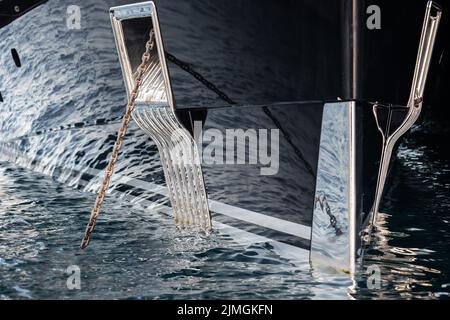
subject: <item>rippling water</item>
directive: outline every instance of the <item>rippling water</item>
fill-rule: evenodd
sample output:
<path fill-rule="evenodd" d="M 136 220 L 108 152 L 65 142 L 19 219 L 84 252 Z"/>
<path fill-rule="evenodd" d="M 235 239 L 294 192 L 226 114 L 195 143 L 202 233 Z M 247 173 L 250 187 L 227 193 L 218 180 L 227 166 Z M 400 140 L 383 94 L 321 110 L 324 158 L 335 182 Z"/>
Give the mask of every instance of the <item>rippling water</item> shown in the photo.
<path fill-rule="evenodd" d="M 346 286 L 352 284 L 344 277 L 331 276 L 322 282 L 316 281 L 306 262 L 304 266 L 295 266 L 276 255 L 269 244 L 262 243 L 247 247 L 235 243 L 229 236 L 214 233 L 208 238 L 178 233 L 170 218 L 119 202 L 109 197 L 104 206 L 102 220 L 96 231 L 96 238 L 86 252 L 78 248 L 93 199 L 95 195 L 71 189 L 51 180 L 46 176 L 5 163 L 0 163 L 0 276 L 0 298 L 163 298 L 264 298 L 268 299 L 291 298 L 304 298 L 316 296 L 347 298 Z M 66 286 L 66 267 L 76 264 L 82 270 L 81 290 L 69 291 Z"/>
<path fill-rule="evenodd" d="M 335 275 L 311 269 L 308 263 L 297 267 L 276 255 L 269 244 L 262 243 L 246 247 L 235 242 L 228 236 L 215 232 L 208 238 L 179 233 L 174 227 L 170 218 L 116 200 L 110 197 L 106 201 L 100 227 L 96 229 L 96 237 L 88 251 L 81 251 L 78 247 L 94 195 L 67 187 L 40 174 L 4 162 L 0 164 L 0 298 L 143 298 L 147 299 L 206 298 L 261 298 L 265 299 L 304 298 L 362 299 L 369 298 L 448 298 L 450 294 L 450 219 L 448 215 L 450 204 L 450 169 L 448 159 L 440 157 L 441 145 L 428 143 L 417 134 L 401 145 L 398 160 L 393 170 L 391 183 L 372 243 L 367 249 L 364 264 L 357 279 L 353 282 L 344 275 Z M 81 290 L 68 290 L 66 284 L 66 267 L 77 264 L 81 270 Z M 377 266 L 381 273 L 381 289 L 368 289 L 366 271 L 369 266 Z"/>

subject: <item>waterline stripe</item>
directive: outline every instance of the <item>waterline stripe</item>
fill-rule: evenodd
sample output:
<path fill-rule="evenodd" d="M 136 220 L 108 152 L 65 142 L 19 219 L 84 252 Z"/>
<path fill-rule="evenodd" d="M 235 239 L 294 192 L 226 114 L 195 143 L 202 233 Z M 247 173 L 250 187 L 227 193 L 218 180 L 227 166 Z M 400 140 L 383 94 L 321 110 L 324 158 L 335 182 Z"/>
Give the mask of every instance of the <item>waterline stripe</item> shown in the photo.
<path fill-rule="evenodd" d="M 209 207 L 212 212 L 228 216 L 232 218 L 240 220 L 264 227 L 305 239 L 310 240 L 311 232 L 311 228 L 307 226 L 278 218 L 266 215 L 245 209 L 237 207 L 213 200 L 208 199 Z M 117 174 L 112 177 L 111 185 L 122 183 L 166 196 L 169 195 L 167 186 L 165 186 L 119 174 Z M 75 170 L 82 171 L 88 171 L 93 175 L 98 175 L 103 173 L 103 171 L 89 167 L 84 169 L 74 167 Z"/>
<path fill-rule="evenodd" d="M 305 239 L 310 239 L 311 232 L 311 228 L 303 225 L 278 218 L 237 207 L 213 200 L 209 200 L 210 210 L 233 218 L 261 226 Z"/>
<path fill-rule="evenodd" d="M 209 207 L 212 212 L 228 216 L 232 218 L 240 220 L 278 231 L 298 237 L 309 240 L 311 233 L 311 228 L 307 226 L 285 220 L 279 218 L 266 215 L 245 209 L 237 207 L 213 200 L 208 199 Z M 168 197 L 168 188 L 165 186 L 122 175 L 117 175 L 118 179 L 117 180 L 113 179 L 112 184 L 117 182 L 125 184 L 163 195 Z"/>
<path fill-rule="evenodd" d="M 278 241 L 256 233 L 243 230 L 235 226 L 231 226 L 218 221 L 213 221 L 213 227 L 220 232 L 229 235 L 237 244 L 244 245 L 253 245 L 256 243 L 267 243 L 272 246 L 272 250 L 281 257 L 286 259 L 298 266 L 309 266 L 309 250 L 304 248 L 295 246 L 285 242 Z M 139 196 L 135 196 L 121 192 L 117 190 L 112 190 L 108 193 L 114 195 L 120 195 L 127 200 L 129 200 L 132 206 L 139 206 L 145 210 L 150 210 L 150 212 L 157 212 L 164 215 L 171 216 L 172 209 L 168 206 L 162 203 L 156 203 Z M 80 177 L 77 183 L 84 190 L 94 192 L 97 190 L 92 190 L 92 181 L 97 177 L 100 182 L 102 170 L 91 168 L 81 168 L 81 166 L 64 167 L 56 166 L 60 171 L 68 171 L 74 173 L 78 171 L 77 177 Z M 141 183 L 150 187 L 155 185 L 144 181 L 124 176 L 120 176 L 118 180 L 134 179 L 134 183 Z M 34 170 L 48 175 L 52 174 L 35 164 Z M 86 180 L 80 178 L 84 173 L 93 176 Z M 26 156 L 22 151 L 16 150 L 18 155 Z M 168 188 L 155 184 L 159 188 Z M 34 169 L 29 166 L 28 169 Z M 80 171 L 75 168 L 78 167 Z"/>
<path fill-rule="evenodd" d="M 272 245 L 274 251 L 282 257 L 291 261 L 297 264 L 304 264 L 309 262 L 309 250 L 282 242 L 251 232 L 246 231 L 234 226 L 220 222 L 213 219 L 212 223 L 215 230 L 228 235 L 239 244 L 248 246 L 253 245 L 256 243 L 268 243 Z M 172 209 L 164 204 L 158 204 L 156 205 L 152 202 L 145 199 L 138 199 L 137 203 L 131 203 L 134 205 L 139 204 L 144 209 L 150 209 L 155 210 L 168 216 L 172 216 Z M 132 200 L 137 198 L 133 196 L 124 194 L 118 191 L 113 191 L 112 193 L 122 194 L 123 196 Z"/>
<path fill-rule="evenodd" d="M 240 245 L 249 246 L 259 243 L 268 243 L 273 247 L 273 251 L 281 257 L 289 260 L 297 265 L 303 265 L 309 263 L 309 250 L 283 242 L 279 241 L 251 232 L 242 229 L 216 220 L 214 219 L 212 222 L 214 230 L 230 236 L 232 240 Z M 158 204 L 142 198 L 138 198 L 129 194 L 125 194 L 114 189 L 110 194 L 115 194 L 120 195 L 130 201 L 131 205 L 135 206 L 138 205 L 144 210 L 156 210 L 159 214 L 163 214 L 169 217 L 172 217 L 172 209 L 164 204 Z M 79 184 L 86 186 L 89 183 L 84 180 Z"/>
<path fill-rule="evenodd" d="M 311 245 L 310 241 L 305 239 L 264 227 L 225 216 L 226 215 L 217 214 L 213 213 L 213 217 L 214 221 L 217 221 L 227 225 L 241 229 L 245 231 L 265 237 L 283 243 L 308 250 L 310 249 Z"/>
<path fill-rule="evenodd" d="M 230 226 L 236 227 L 255 234 L 284 243 L 309 250 L 310 246 L 310 241 L 306 239 L 275 230 L 272 228 L 267 228 L 263 226 L 255 224 L 215 212 L 212 212 L 214 220 Z M 159 203 L 163 202 L 167 203 L 168 198 L 151 192 L 140 186 L 134 187 L 120 182 L 114 189 L 110 191 L 110 194 L 123 194 L 137 198 L 139 201 L 144 200 L 154 203 Z M 88 183 L 95 177 L 89 174 L 85 174 L 86 179 L 82 178 L 83 183 L 79 182 L 88 191 L 86 187 Z M 165 204 L 169 207 L 170 207 L 170 204 Z M 95 190 L 89 190 L 93 192 Z"/>

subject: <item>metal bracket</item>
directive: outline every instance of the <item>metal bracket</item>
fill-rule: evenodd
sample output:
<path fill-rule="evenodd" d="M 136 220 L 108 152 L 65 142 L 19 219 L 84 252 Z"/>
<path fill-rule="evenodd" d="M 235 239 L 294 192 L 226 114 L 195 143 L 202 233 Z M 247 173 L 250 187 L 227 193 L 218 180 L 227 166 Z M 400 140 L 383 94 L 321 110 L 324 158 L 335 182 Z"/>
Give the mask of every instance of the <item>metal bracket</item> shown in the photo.
<path fill-rule="evenodd" d="M 354 273 L 356 268 L 356 258 L 358 245 L 357 240 L 357 225 L 356 154 L 356 103 L 352 101 L 345 102 L 325 103 L 323 113 L 321 135 L 315 194 L 315 202 L 313 214 L 310 259 L 313 266 L 330 268 L 347 273 Z"/>
<path fill-rule="evenodd" d="M 411 128 L 418 118 L 422 109 L 423 95 L 438 27 L 441 17 L 442 11 L 441 7 L 431 0 L 427 4 L 425 14 L 414 73 L 409 99 L 406 107 L 401 110 L 393 106 L 382 106 L 376 103 L 373 107 L 373 111 L 377 124 L 378 128 L 382 135 L 383 141 L 383 145 L 377 184 L 374 203 L 372 211 L 372 223 L 375 223 L 387 176 L 390 161 L 395 144 L 404 133 Z M 402 120 L 399 124 L 393 125 L 392 120 L 397 119 L 402 114 Z M 381 120 L 387 117 L 385 121 Z"/>
<path fill-rule="evenodd" d="M 156 8 L 153 1 L 139 3 L 110 8 L 110 16 L 128 96 L 134 85 L 134 71 L 137 56 L 134 51 L 142 51 L 144 47 L 143 37 L 152 27 L 155 34 L 155 48 L 148 67 L 143 77 L 141 86 L 136 99 L 136 108 L 133 113 L 133 118 L 139 127 L 150 136 L 157 146 L 160 154 L 160 158 L 168 188 L 175 221 L 181 227 L 193 226 L 208 232 L 211 228 L 211 220 L 197 145 L 190 133 L 186 130 L 177 118 L 175 111 L 175 103 L 173 97 Z"/>

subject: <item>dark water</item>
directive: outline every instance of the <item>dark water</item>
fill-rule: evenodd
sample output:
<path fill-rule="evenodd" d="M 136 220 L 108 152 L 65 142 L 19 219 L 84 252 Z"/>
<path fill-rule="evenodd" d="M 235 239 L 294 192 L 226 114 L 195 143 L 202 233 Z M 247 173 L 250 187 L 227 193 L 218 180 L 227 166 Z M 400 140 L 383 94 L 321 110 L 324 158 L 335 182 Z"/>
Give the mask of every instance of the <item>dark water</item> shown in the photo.
<path fill-rule="evenodd" d="M 81 251 L 78 247 L 94 195 L 67 187 L 43 175 L 4 162 L 0 163 L 0 299 L 21 298 L 142 298 L 147 299 L 208 298 L 316 299 L 419 298 L 448 298 L 450 294 L 450 216 L 450 171 L 448 159 L 440 157 L 442 144 L 419 133 L 414 134 L 401 145 L 389 188 L 372 242 L 367 250 L 363 266 L 354 282 L 345 275 L 335 275 L 312 269 L 306 261 L 304 265 L 296 266 L 278 256 L 269 244 L 263 243 L 247 246 L 239 245 L 226 235 L 213 233 L 210 238 L 178 233 L 169 218 L 108 197 L 104 209 L 104 214 L 96 231 L 95 240 L 87 251 Z M 72 265 L 80 266 L 81 273 L 81 290 L 69 290 L 66 284 L 67 278 L 66 269 Z M 381 271 L 381 288 L 368 288 L 366 269 L 374 266 Z"/>
<path fill-rule="evenodd" d="M 391 183 L 385 196 L 378 223 L 371 245 L 368 249 L 365 261 L 366 266 L 374 264 L 380 267 L 382 278 L 382 290 L 378 291 L 363 289 L 359 290 L 357 297 L 366 298 L 449 298 L 450 293 L 450 162 L 446 151 L 448 136 L 448 132 L 441 130 L 438 134 L 429 132 L 429 127 L 437 127 L 433 121 L 422 127 L 415 127 L 400 146 L 395 164 L 391 173 Z"/>

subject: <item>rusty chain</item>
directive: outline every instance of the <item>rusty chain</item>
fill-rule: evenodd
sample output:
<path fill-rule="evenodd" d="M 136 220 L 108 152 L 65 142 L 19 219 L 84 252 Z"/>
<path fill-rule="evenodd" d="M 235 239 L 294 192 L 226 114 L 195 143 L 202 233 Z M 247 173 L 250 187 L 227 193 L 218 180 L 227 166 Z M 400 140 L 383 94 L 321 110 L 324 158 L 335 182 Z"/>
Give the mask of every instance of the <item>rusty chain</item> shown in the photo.
<path fill-rule="evenodd" d="M 318 203 L 322 212 L 323 212 L 327 214 L 330 220 L 330 226 L 335 230 L 336 236 L 340 236 L 343 233 L 341 229 L 338 225 L 336 216 L 332 214 L 331 208 L 325 195 L 323 195 L 321 199 L 318 195 L 315 199 L 315 207 Z"/>
<path fill-rule="evenodd" d="M 84 236 L 81 243 L 81 248 L 84 249 L 89 245 L 91 235 L 94 229 L 98 216 L 100 212 L 100 208 L 104 200 L 114 169 L 128 126 L 131 120 L 131 115 L 135 107 L 135 104 L 139 89 L 141 85 L 142 78 L 148 66 L 150 59 L 150 53 L 154 47 L 154 31 L 152 28 L 149 34 L 149 39 L 146 44 L 141 63 L 138 67 L 136 73 L 134 74 L 135 80 L 135 84 L 133 90 L 131 91 L 129 101 L 126 108 L 126 111 L 122 119 L 122 124 L 117 136 L 112 152 L 110 161 L 106 169 L 105 175 L 100 189 L 93 208 L 90 217 Z"/>

